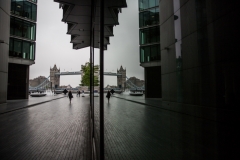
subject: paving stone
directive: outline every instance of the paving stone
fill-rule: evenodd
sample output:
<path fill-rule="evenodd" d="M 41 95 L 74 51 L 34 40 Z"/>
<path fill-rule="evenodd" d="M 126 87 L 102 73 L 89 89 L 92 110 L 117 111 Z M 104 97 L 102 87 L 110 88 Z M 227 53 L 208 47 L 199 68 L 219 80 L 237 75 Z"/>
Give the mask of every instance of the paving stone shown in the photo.
<path fill-rule="evenodd" d="M 69 100 L 65 98 L 38 105 L 33 107 L 12 112 L 0 115 L 0 142 L 1 146 L 0 151 L 0 155 L 1 159 L 91 159 L 89 120 L 89 100 L 83 99 L 80 97 L 75 97 L 70 105 Z"/>

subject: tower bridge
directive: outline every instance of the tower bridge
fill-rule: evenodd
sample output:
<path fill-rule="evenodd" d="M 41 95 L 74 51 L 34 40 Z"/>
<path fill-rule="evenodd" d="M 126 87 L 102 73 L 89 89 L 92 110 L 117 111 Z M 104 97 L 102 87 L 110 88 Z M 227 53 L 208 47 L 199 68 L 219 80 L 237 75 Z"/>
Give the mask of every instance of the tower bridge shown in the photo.
<path fill-rule="evenodd" d="M 60 67 L 59 70 L 55 64 L 53 68 L 50 67 L 50 74 L 46 79 L 46 80 L 42 82 L 42 83 L 37 86 L 33 87 L 29 86 L 29 89 L 35 89 L 46 88 L 51 83 L 52 88 L 54 89 L 59 87 L 60 85 L 60 76 L 67 75 L 79 75 L 83 76 L 84 73 L 81 71 L 75 71 L 67 72 L 69 71 L 64 72 L 60 72 Z M 123 69 L 122 65 L 119 70 L 117 68 L 117 73 L 109 72 L 104 72 L 104 75 L 109 76 L 116 76 L 117 78 L 117 84 L 118 88 L 123 88 L 123 89 L 127 87 L 126 85 L 127 85 L 132 88 L 137 89 L 144 89 L 144 86 L 140 87 L 136 86 L 133 82 L 130 81 L 126 75 L 126 69 Z M 98 75 L 98 72 L 97 73 Z"/>

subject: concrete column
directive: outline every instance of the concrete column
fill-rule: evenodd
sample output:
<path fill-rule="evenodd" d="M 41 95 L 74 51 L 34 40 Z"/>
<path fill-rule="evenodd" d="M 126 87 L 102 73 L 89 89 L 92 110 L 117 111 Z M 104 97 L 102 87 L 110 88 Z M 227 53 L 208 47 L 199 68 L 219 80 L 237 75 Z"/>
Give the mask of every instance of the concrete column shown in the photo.
<path fill-rule="evenodd" d="M 1 0 L 0 3 L 0 104 L 5 103 L 6 103 L 7 97 L 7 87 L 8 69 L 8 62 L 9 44 L 10 25 L 10 0 Z"/>

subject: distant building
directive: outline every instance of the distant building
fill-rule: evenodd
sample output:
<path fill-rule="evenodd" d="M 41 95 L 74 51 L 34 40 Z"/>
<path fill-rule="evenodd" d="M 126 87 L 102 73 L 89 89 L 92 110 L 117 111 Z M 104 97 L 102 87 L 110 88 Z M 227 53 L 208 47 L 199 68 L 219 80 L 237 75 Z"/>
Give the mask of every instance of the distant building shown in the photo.
<path fill-rule="evenodd" d="M 70 85 L 64 85 L 57 87 L 60 88 L 65 89 L 69 89 L 73 87 L 69 84 Z"/>
<path fill-rule="evenodd" d="M 135 77 L 130 77 L 126 82 L 126 87 L 132 88 L 134 86 L 130 85 L 133 83 L 135 86 L 139 87 L 143 87 L 145 83 L 145 81 L 143 80 L 141 80 Z"/>
<path fill-rule="evenodd" d="M 46 81 L 46 78 L 49 83 L 49 80 L 44 76 L 39 76 L 39 77 L 32 79 L 29 80 L 29 84 L 31 87 L 35 87 L 39 85 L 45 81 Z M 50 88 L 50 85 L 49 86 Z"/>
<path fill-rule="evenodd" d="M 107 89 L 119 88 L 117 86 L 113 85 L 108 85 L 104 88 Z"/>

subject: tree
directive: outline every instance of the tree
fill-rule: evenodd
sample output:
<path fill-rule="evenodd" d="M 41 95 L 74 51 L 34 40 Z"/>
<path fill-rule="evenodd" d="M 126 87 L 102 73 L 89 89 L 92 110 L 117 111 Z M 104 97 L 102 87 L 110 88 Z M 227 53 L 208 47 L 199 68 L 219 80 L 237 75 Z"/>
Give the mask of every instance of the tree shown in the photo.
<path fill-rule="evenodd" d="M 84 75 L 83 74 L 81 82 L 82 84 L 80 85 L 85 86 L 90 86 L 90 63 L 86 63 L 88 64 L 82 67 L 82 71 Z M 99 83 L 98 76 L 95 76 L 94 74 L 94 86 L 99 86 Z M 98 68 L 98 66 L 94 66 L 94 73 L 98 73 L 99 66 Z"/>

